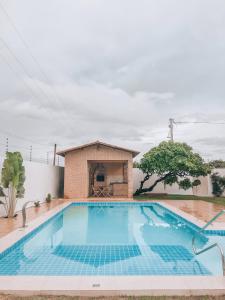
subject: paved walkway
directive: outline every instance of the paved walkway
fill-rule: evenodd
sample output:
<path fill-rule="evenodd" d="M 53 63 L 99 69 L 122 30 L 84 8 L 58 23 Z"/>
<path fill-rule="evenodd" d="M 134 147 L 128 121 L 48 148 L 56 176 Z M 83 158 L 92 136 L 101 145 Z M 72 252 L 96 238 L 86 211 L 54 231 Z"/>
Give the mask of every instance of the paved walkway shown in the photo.
<path fill-rule="evenodd" d="M 56 199 L 54 200 L 53 200 L 49 203 L 42 203 L 40 207 L 36 208 L 35 207 L 31 207 L 27 208 L 27 222 L 29 222 L 33 220 L 47 211 L 48 211 L 57 206 L 67 201 L 63 199 Z M 22 213 L 18 211 L 18 215 L 14 218 L 5 218 L 1 217 L 0 220 L 0 238 L 6 235 L 12 231 L 22 226 Z"/>
<path fill-rule="evenodd" d="M 224 209 L 225 209 L 225 203 L 223 207 L 223 205 L 216 204 L 200 200 L 163 200 L 163 202 L 165 202 L 176 207 L 177 208 L 187 213 L 188 213 L 201 220 L 207 222 L 219 212 Z M 225 222 L 225 215 L 223 215 L 217 219 L 216 222 Z"/>
<path fill-rule="evenodd" d="M 224 206 L 203 201 L 199 200 L 162 200 L 162 202 L 165 202 L 181 210 L 194 216 L 203 221 L 207 222 L 220 211 L 225 208 L 225 204 Z M 40 208 L 31 207 L 27 209 L 27 222 L 33 220 L 44 213 L 61 204 L 71 200 L 57 199 L 52 201 L 50 204 L 45 203 L 41 204 Z M 6 235 L 17 228 L 21 227 L 22 223 L 22 216 L 20 211 L 16 218 L 10 219 L 4 218 L 0 218 L 0 238 Z M 89 198 L 82 201 L 91 201 L 98 202 L 105 200 L 102 198 Z M 225 215 L 217 219 L 217 222 L 225 222 Z M 112 201 L 133 201 L 128 199 L 112 199 Z M 160 202 L 160 200 L 156 200 L 154 201 Z"/>

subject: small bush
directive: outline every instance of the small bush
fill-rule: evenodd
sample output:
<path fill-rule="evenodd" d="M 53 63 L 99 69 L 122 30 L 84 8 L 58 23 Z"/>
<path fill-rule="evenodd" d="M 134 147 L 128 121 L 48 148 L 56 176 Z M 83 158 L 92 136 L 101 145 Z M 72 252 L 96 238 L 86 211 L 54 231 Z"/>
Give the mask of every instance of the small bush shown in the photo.
<path fill-rule="evenodd" d="M 186 178 L 182 180 L 179 182 L 179 187 L 185 190 L 187 190 L 192 187 L 192 184 L 189 178 Z"/>
<path fill-rule="evenodd" d="M 223 193 L 225 190 L 225 177 L 223 176 L 221 176 L 217 173 L 215 173 L 211 175 L 212 187 L 212 191 L 213 195 L 217 196 L 215 197 L 220 197 Z"/>
<path fill-rule="evenodd" d="M 40 201 L 35 201 L 34 203 L 35 207 L 40 207 Z"/>
<path fill-rule="evenodd" d="M 46 202 L 49 203 L 51 202 L 52 198 L 51 194 L 49 192 L 46 198 Z"/>

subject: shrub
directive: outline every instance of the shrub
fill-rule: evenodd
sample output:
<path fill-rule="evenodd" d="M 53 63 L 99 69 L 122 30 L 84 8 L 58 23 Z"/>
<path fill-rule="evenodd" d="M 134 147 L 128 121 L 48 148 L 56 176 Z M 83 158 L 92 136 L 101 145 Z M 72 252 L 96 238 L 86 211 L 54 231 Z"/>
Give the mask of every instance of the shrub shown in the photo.
<path fill-rule="evenodd" d="M 135 161 L 133 163 L 133 168 L 138 168 L 139 166 L 139 162 Z"/>
<path fill-rule="evenodd" d="M 211 175 L 212 187 L 212 191 L 213 195 L 217 196 L 215 197 L 220 197 L 223 193 L 225 190 L 225 178 L 224 176 L 220 176 L 218 173 L 214 173 Z"/>
<path fill-rule="evenodd" d="M 196 187 L 200 185 L 201 183 L 201 182 L 199 179 L 195 179 L 192 183 L 192 187 Z"/>
<path fill-rule="evenodd" d="M 40 207 L 40 201 L 35 201 L 34 203 L 35 207 Z"/>
<path fill-rule="evenodd" d="M 180 188 L 186 190 L 190 189 L 192 186 L 192 184 L 189 178 L 184 178 L 186 179 L 180 180 L 179 185 Z"/>
<path fill-rule="evenodd" d="M 211 167 L 216 168 L 225 168 L 225 161 L 223 160 L 212 160 L 214 161 L 210 161 L 209 164 Z"/>
<path fill-rule="evenodd" d="M 46 198 L 46 202 L 49 203 L 51 202 L 52 198 L 50 193 L 49 192 Z"/>

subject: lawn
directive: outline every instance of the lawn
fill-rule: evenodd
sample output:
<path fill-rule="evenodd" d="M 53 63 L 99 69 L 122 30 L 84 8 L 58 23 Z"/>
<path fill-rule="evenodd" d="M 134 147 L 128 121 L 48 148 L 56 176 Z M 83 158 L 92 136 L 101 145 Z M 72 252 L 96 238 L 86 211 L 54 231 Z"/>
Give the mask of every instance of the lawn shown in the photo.
<path fill-rule="evenodd" d="M 54 300 L 103 300 L 107 299 L 114 300 L 224 300 L 225 296 L 190 296 L 184 297 L 186 296 L 179 296 L 177 297 L 173 296 L 167 296 L 169 297 L 163 296 L 153 296 L 131 297 L 133 296 L 128 297 L 124 296 L 106 297 L 85 297 L 65 296 L 23 296 L 25 297 L 20 296 L 0 295 L 0 299 L 3 300 Z"/>
<path fill-rule="evenodd" d="M 158 194 L 147 194 L 149 195 L 144 195 L 134 196 L 134 199 L 137 200 L 142 200 L 142 201 L 151 199 L 152 200 L 174 200 L 201 200 L 217 204 L 224 205 L 225 207 L 225 197 L 205 197 L 201 196 L 185 195 L 179 195 L 175 194 L 171 195 L 163 194 L 156 195 Z"/>

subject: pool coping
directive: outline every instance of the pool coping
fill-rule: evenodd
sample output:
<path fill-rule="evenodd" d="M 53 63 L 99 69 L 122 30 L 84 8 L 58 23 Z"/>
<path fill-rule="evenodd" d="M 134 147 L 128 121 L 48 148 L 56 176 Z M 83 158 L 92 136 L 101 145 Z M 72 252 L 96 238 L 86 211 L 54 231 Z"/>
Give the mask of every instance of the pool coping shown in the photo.
<path fill-rule="evenodd" d="M 221 276 L 148 276 L 66 276 L 6 276 L 1 277 L 0 286 L 0 292 L 4 294 L 29 295 L 39 294 L 54 295 L 66 295 L 89 296 L 96 296 L 135 295 L 225 295 L 225 278 Z"/>
<path fill-rule="evenodd" d="M 196 295 L 220 295 L 225 294 L 225 277 L 221 276 L 158 276 L 147 275 L 149 276 L 134 275 L 130 276 L 63 276 L 28 276 L 19 275 L 15 276 L 0 276 L 0 293 L 24 294 L 45 294 L 97 296 L 104 295 Z M 81 205 L 100 205 L 104 203 L 110 204 L 114 203 L 113 201 L 105 202 L 92 202 L 72 201 L 60 205 L 45 213 L 33 221 L 28 223 L 28 227 L 17 229 L 0 239 L 0 253 L 2 253 L 38 228 L 47 221 L 59 213 L 64 209 L 74 203 Z M 128 202 L 117 202 L 116 205 L 126 204 L 130 205 L 143 204 L 143 205 L 156 203 L 188 222 L 199 228 L 205 225 L 205 222 L 166 203 L 157 201 L 151 202 L 140 201 Z M 210 226 L 208 230 L 219 231 L 225 231 L 224 223 L 217 223 L 216 226 Z"/>

